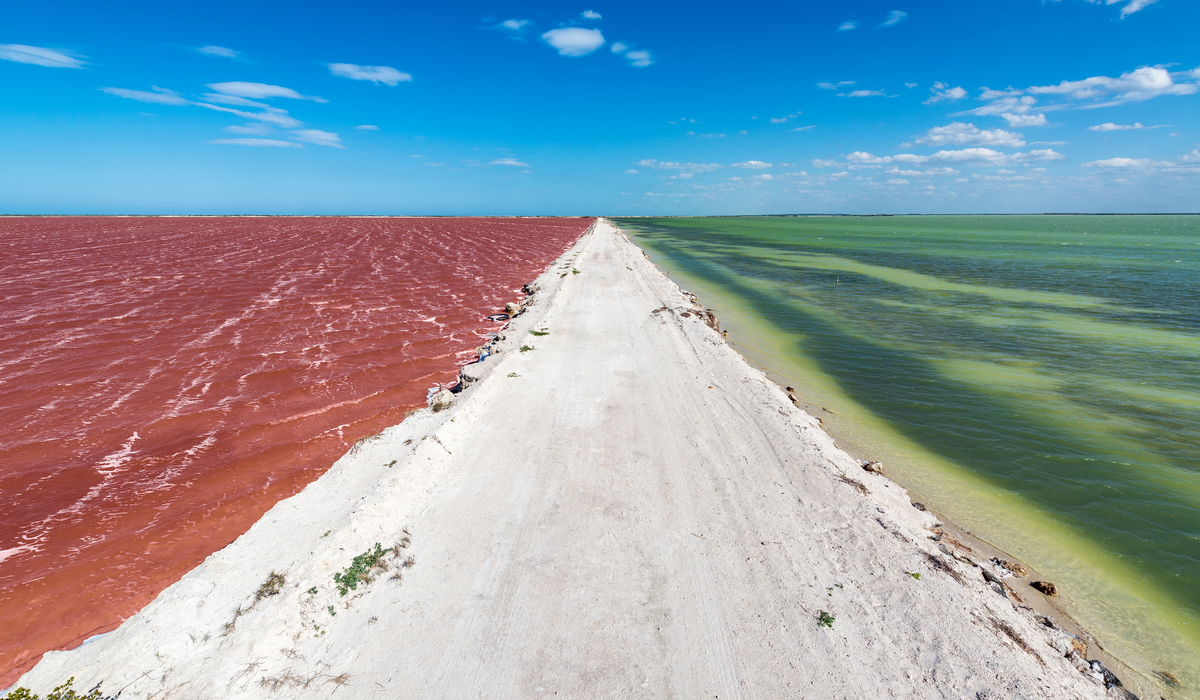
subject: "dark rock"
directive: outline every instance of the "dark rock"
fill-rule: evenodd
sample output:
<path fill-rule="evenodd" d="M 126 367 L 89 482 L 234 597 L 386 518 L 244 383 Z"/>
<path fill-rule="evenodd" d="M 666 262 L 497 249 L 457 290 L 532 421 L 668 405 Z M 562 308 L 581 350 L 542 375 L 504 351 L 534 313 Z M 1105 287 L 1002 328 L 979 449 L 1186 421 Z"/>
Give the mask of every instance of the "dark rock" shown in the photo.
<path fill-rule="evenodd" d="M 1019 563 L 1004 559 L 994 558 L 993 562 L 1007 570 L 1017 577 L 1029 577 L 1029 572 L 1025 567 Z"/>
<path fill-rule="evenodd" d="M 1035 581 L 1030 584 L 1031 587 L 1049 597 L 1056 597 L 1058 594 L 1055 584 L 1049 582 L 1039 581 Z"/>
<path fill-rule="evenodd" d="M 796 391 L 791 387 L 789 386 L 785 388 L 787 392 L 792 392 Z"/>
<path fill-rule="evenodd" d="M 1139 700 L 1137 696 L 1124 688 L 1120 686 L 1109 686 L 1107 689 L 1106 694 L 1111 698 L 1118 700 Z"/>
<path fill-rule="evenodd" d="M 986 580 L 993 583 L 1002 584 L 1002 581 L 1000 577 L 992 571 L 985 567 L 981 567 L 982 574 L 985 579 Z"/>
<path fill-rule="evenodd" d="M 912 505 L 915 508 L 920 511 L 926 511 L 927 509 L 925 505 L 921 503 L 917 502 L 913 502 Z"/>
<path fill-rule="evenodd" d="M 997 593 L 1006 598 L 1007 598 L 1007 594 L 1002 584 L 995 582 L 989 581 L 988 586 Z"/>
<path fill-rule="evenodd" d="M 877 461 L 869 461 L 862 464 L 862 468 L 866 471 L 878 474 L 882 474 L 882 464 Z"/>
<path fill-rule="evenodd" d="M 1121 681 L 1099 660 L 1092 660 L 1089 662 L 1093 671 L 1100 674 L 1104 679 L 1106 687 L 1118 686 L 1122 685 Z"/>
<path fill-rule="evenodd" d="M 1180 680 L 1170 672 L 1160 670 L 1156 670 L 1152 672 L 1171 687 L 1177 688 L 1182 686 L 1182 684 Z"/>

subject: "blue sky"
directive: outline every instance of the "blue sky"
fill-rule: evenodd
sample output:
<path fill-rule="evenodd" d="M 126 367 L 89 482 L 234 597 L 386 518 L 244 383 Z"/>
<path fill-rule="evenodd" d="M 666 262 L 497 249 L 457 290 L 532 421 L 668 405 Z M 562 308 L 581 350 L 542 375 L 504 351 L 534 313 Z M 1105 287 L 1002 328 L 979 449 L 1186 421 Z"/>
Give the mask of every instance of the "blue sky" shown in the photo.
<path fill-rule="evenodd" d="M 1200 211 L 1200 4 L 1192 0 L 1047 0 L 715 3 L 460 3 L 448 10 L 429 3 L 211 2 L 24 3 L 7 8 L 0 41 L 0 213 L 297 214 L 680 214 L 1118 211 Z"/>

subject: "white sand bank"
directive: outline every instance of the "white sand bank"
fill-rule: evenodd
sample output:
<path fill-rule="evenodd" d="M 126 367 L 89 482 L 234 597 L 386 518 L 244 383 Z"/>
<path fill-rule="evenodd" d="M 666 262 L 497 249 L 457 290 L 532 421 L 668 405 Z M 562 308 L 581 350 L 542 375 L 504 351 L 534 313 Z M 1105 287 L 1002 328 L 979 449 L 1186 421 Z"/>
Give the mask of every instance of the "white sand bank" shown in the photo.
<path fill-rule="evenodd" d="M 104 680 L 103 690 L 127 698 L 881 698 L 1104 698 L 1104 686 L 1077 671 L 1063 655 L 1065 640 L 987 586 L 979 570 L 945 555 L 929 537 L 933 516 L 915 509 L 898 485 L 864 470 L 695 315 L 693 305 L 614 228 L 602 221 L 539 280 L 541 289 L 507 330 L 500 351 L 478 367 L 487 373 L 442 413 L 422 411 L 345 457 L 301 494 L 278 504 L 243 537 L 208 559 L 117 630 L 73 651 L 51 653 L 19 683 L 42 693 L 72 675 L 79 689 Z M 406 529 L 412 540 L 376 579 L 341 597 L 332 577 L 378 541 L 386 548 L 403 541 Z M 280 593 L 255 602 L 255 592 L 274 570 L 287 578 Z M 255 604 L 226 632 L 238 606 Z M 830 627 L 817 624 L 823 611 L 833 618 Z"/>

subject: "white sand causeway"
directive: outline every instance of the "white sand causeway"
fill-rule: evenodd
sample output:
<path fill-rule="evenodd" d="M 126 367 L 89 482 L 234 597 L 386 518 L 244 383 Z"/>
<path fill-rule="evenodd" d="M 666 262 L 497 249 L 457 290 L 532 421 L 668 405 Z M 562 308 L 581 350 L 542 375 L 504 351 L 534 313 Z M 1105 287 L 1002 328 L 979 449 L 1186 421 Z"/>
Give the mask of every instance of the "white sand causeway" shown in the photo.
<path fill-rule="evenodd" d="M 913 507 L 898 485 L 862 468 L 695 315 L 696 307 L 612 226 L 602 221 L 543 276 L 524 313 L 513 320 L 497 353 L 473 369 L 487 373 L 440 413 L 424 410 L 357 449 L 299 495 L 280 503 L 238 541 L 214 555 L 117 630 L 70 652 L 51 653 L 19 683 L 42 693 L 68 677 L 123 698 L 978 698 L 1105 698 L 1104 686 L 1070 665 L 1067 641 L 988 586 L 978 569 L 945 554 L 929 536 L 934 517 Z M 385 548 L 404 543 L 380 571 L 343 597 L 332 578 L 378 542 Z M 273 571 L 286 577 L 277 595 L 254 596 Z"/>

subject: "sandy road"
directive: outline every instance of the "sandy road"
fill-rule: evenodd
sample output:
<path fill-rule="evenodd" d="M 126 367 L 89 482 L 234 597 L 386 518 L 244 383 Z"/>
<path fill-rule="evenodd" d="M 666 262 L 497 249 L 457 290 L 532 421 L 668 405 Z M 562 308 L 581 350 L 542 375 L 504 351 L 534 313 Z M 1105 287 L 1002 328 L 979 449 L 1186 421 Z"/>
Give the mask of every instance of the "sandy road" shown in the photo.
<path fill-rule="evenodd" d="M 986 585 L 978 570 L 945 555 L 929 537 L 932 517 L 913 508 L 899 486 L 860 467 L 695 315 L 693 305 L 616 230 L 603 221 L 544 276 L 529 311 L 513 321 L 485 379 L 465 390 L 449 412 L 416 416 L 343 461 L 303 493 L 282 503 L 239 541 L 219 552 L 122 628 L 74 652 L 51 655 L 21 682 L 40 690 L 71 674 L 131 697 L 691 698 L 878 697 L 1001 698 L 1105 696 L 1103 687 L 1082 675 L 1051 647 L 1049 632 Z M 395 542 L 406 528 L 415 562 L 399 582 L 382 578 L 343 598 L 328 585 L 329 575 L 374 541 Z M 269 570 L 287 571 L 286 591 L 259 603 L 222 637 L 221 624 Z"/>

